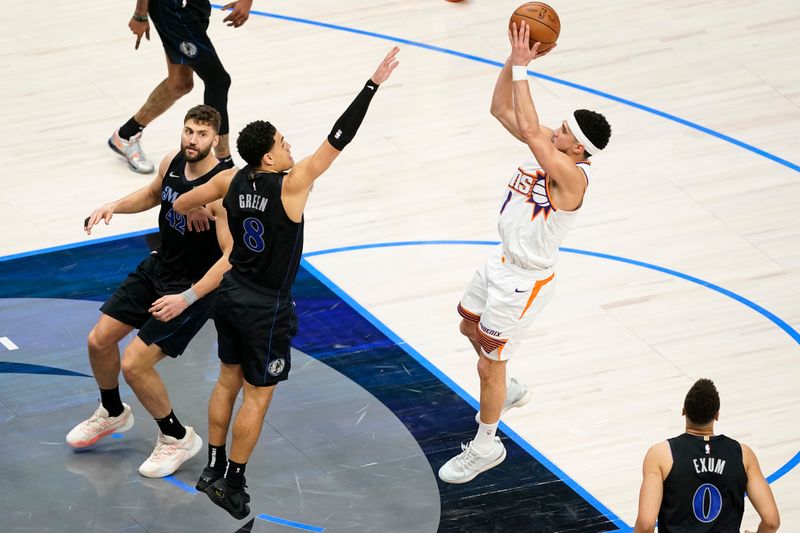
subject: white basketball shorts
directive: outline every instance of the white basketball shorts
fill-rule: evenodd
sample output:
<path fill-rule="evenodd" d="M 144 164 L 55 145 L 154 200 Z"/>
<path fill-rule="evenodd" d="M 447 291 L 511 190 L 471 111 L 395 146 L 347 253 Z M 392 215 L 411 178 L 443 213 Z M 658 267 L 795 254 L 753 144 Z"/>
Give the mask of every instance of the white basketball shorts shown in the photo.
<path fill-rule="evenodd" d="M 475 273 L 458 306 L 458 312 L 466 320 L 476 324 L 478 340 L 484 355 L 495 360 L 508 360 L 520 342 L 522 333 L 526 330 L 534 318 L 551 299 L 555 288 L 553 269 L 536 271 L 523 269 L 507 262 L 499 247 Z"/>

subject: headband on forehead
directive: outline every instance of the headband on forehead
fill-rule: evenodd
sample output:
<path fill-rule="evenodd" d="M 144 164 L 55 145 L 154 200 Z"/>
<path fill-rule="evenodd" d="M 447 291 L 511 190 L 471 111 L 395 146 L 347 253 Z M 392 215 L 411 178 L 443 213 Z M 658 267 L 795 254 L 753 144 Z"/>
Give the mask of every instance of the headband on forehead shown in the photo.
<path fill-rule="evenodd" d="M 593 155 L 601 151 L 601 149 L 596 147 L 588 138 L 581 129 L 577 121 L 573 112 L 568 116 L 567 122 L 573 134 L 578 142 L 584 146 L 586 152 Z"/>

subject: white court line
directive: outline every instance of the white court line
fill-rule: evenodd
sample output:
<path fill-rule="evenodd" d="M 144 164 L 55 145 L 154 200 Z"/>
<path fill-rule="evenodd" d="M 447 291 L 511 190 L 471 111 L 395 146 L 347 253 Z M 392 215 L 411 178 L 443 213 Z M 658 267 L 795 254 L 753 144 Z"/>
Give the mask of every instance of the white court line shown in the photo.
<path fill-rule="evenodd" d="M 18 346 L 7 337 L 0 337 L 0 344 L 4 345 L 7 349 L 11 351 L 20 349 L 18 347 Z"/>

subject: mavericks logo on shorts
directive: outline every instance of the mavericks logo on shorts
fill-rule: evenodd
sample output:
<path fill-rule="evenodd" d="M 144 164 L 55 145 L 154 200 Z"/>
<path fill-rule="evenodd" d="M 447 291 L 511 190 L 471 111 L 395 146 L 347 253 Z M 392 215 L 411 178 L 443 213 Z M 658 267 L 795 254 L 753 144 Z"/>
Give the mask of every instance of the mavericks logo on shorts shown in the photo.
<path fill-rule="evenodd" d="M 182 41 L 179 46 L 180 51 L 187 57 L 192 58 L 196 56 L 198 52 L 198 48 L 193 42 Z"/>
<path fill-rule="evenodd" d="M 267 368 L 270 375 L 276 376 L 280 375 L 283 371 L 285 367 L 286 363 L 284 358 L 279 358 L 270 362 Z"/>

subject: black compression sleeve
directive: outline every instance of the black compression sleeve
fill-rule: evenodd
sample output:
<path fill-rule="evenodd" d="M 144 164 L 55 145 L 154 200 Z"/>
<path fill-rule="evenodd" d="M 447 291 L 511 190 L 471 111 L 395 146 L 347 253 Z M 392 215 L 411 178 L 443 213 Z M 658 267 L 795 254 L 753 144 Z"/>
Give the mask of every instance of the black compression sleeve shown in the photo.
<path fill-rule="evenodd" d="M 375 83 L 370 79 L 343 114 L 339 118 L 334 125 L 328 137 L 329 143 L 335 148 L 340 151 L 354 138 L 365 116 L 371 100 L 378 88 L 378 84 Z"/>

